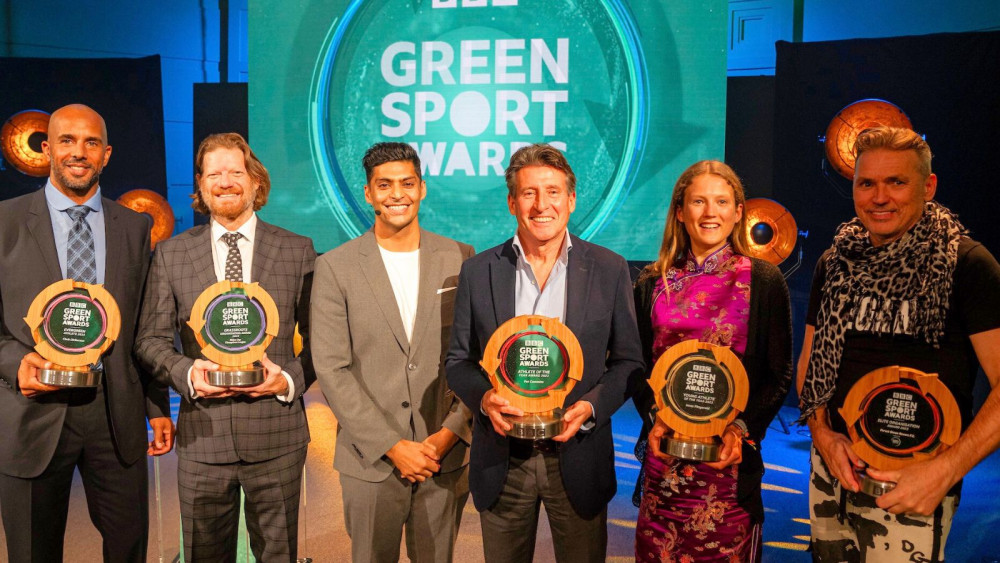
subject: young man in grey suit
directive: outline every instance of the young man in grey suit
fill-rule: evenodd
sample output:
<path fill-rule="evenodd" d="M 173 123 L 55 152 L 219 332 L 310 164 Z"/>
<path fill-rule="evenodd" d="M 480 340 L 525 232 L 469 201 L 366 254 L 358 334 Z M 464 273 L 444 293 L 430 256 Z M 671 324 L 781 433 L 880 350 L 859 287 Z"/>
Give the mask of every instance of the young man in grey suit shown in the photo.
<path fill-rule="evenodd" d="M 615 253 L 570 235 L 567 224 L 576 204 L 575 175 L 561 152 L 551 146 L 539 144 L 521 148 L 513 154 L 506 172 L 509 212 L 518 220 L 515 237 L 472 258 L 463 265 L 456 300 L 451 346 L 447 356 L 447 381 L 463 401 L 475 410 L 470 468 L 470 488 L 476 508 L 480 511 L 486 561 L 491 562 L 532 561 L 540 503 L 545 503 L 557 560 L 563 562 L 604 562 L 607 543 L 607 505 L 616 492 L 611 416 L 630 395 L 629 390 L 641 377 L 643 365 L 629 274 L 625 260 Z M 576 335 L 583 352 L 583 377 L 565 398 L 564 431 L 551 439 L 532 441 L 506 437 L 510 425 L 502 416 L 524 414 L 495 392 L 480 364 L 486 344 L 498 327 L 512 317 L 528 314 L 558 317 Z"/>
<path fill-rule="evenodd" d="M 420 161 L 414 149 L 405 143 L 379 143 L 369 148 L 363 160 L 367 180 L 363 194 L 376 213 L 373 229 L 318 258 L 311 313 L 314 324 L 314 355 L 319 381 L 338 423 L 334 468 L 340 472 L 346 522 L 355 562 L 397 562 L 404 527 L 408 557 L 413 561 L 450 561 L 468 490 L 469 412 L 447 387 L 442 361 L 449 339 L 457 277 L 463 261 L 475 252 L 471 247 L 419 228 L 418 211 L 427 189 L 420 175 Z"/>
<path fill-rule="evenodd" d="M 211 135 L 201 143 L 195 159 L 197 189 L 192 207 L 211 216 L 211 224 L 198 226 L 157 245 L 146 286 L 145 302 L 136 345 L 137 358 L 160 380 L 171 385 L 182 397 L 178 426 L 178 479 L 185 559 L 189 561 L 235 561 L 241 487 L 246 497 L 246 518 L 252 552 L 259 562 L 296 560 L 298 508 L 301 478 L 309 435 L 301 396 L 315 378 L 308 352 L 308 300 L 315 253 L 311 240 L 259 220 L 255 212 L 266 203 L 270 187 L 269 175 L 240 134 Z M 273 297 L 281 324 L 262 361 L 266 379 L 254 388 L 216 387 L 209 383 L 205 372 L 219 367 L 202 357 L 195 335 L 187 323 L 196 299 L 208 287 L 222 280 L 256 282 Z M 293 355 L 293 334 L 297 321 L 305 346 L 301 358 Z M 174 350 L 175 332 L 179 333 L 184 353 Z"/>
<path fill-rule="evenodd" d="M 166 388 L 157 385 L 134 365 L 131 352 L 145 274 L 149 264 L 150 228 L 147 219 L 101 196 L 99 177 L 111 154 L 105 122 L 91 107 L 71 104 L 52 113 L 42 150 L 50 159 L 50 178 L 42 190 L 0 203 L 0 302 L 3 308 L 0 341 L 0 502 L 10 562 L 62 561 L 64 532 L 74 468 L 79 467 L 92 520 L 102 535 L 105 561 L 145 562 L 148 530 L 147 453 L 158 456 L 171 450 L 173 434 Z M 103 382 L 95 388 L 62 389 L 39 382 L 39 369 L 52 366 L 33 350 L 34 340 L 24 318 L 33 299 L 51 283 L 67 278 L 104 285 L 114 298 L 122 315 L 119 339 L 101 359 Z M 148 444 L 145 420 L 148 416 L 155 435 Z M 94 560 L 97 554 L 75 554 L 77 559 Z"/>

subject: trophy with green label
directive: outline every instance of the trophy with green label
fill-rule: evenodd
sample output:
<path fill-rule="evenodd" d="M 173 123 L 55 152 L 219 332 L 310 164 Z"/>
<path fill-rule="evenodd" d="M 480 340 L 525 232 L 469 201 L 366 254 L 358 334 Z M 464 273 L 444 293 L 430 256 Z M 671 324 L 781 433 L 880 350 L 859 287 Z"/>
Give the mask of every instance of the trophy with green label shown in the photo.
<path fill-rule="evenodd" d="M 244 387 L 258 385 L 264 381 L 265 370 L 259 363 L 268 345 L 278 333 L 279 321 L 277 308 L 272 298 L 258 283 L 247 283 L 231 281 L 220 281 L 204 290 L 195 302 L 188 324 L 193 331 L 205 357 L 219 365 L 220 369 L 207 371 L 208 382 L 212 385 L 222 387 Z"/>
<path fill-rule="evenodd" d="M 497 329 L 488 342 L 481 363 L 498 395 L 508 400 L 510 404 L 524 411 L 524 416 L 505 416 L 512 427 L 507 433 L 512 437 L 537 440 L 550 438 L 562 432 L 562 407 L 567 395 L 581 378 L 583 371 L 583 354 L 575 335 L 556 318 L 533 315 L 522 315 L 509 320 Z"/>
<path fill-rule="evenodd" d="M 117 304 L 111 295 L 103 286 L 65 279 L 50 285 L 37 295 L 24 318 L 32 333 L 36 351 L 45 359 L 53 363 L 52 367 L 40 369 L 38 377 L 39 381 L 45 384 L 63 387 L 95 387 L 101 383 L 103 370 L 96 368 L 101 356 L 113 343 L 120 333 L 121 319 Z"/>
<path fill-rule="evenodd" d="M 961 434 L 961 417 L 957 403 L 950 391 L 936 376 L 906 367 L 891 366 L 874 370 L 861 378 L 852 386 L 839 412 L 847 425 L 853 451 L 870 466 L 882 470 L 896 470 L 937 455 L 956 442 Z M 896 483 L 879 480 L 864 474 L 861 481 L 861 492 L 877 497 L 893 489 Z"/>
<path fill-rule="evenodd" d="M 657 415 L 672 431 L 661 443 L 661 450 L 669 455 L 689 460 L 707 462 L 718 461 L 721 453 L 721 437 L 727 427 L 746 407 L 749 391 L 749 384 L 744 367 L 730 348 L 689 339 L 674 345 L 662 354 L 654 366 L 649 380 L 658 408 Z"/>

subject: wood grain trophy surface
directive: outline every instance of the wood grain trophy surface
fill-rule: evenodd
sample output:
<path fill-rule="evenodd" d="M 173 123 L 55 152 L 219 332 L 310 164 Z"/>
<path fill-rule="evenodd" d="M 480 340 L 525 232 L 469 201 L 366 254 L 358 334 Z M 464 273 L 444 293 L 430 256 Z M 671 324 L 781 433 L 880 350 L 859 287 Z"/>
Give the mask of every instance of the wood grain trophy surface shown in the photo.
<path fill-rule="evenodd" d="M 120 334 L 121 320 L 119 308 L 113 297 L 102 285 L 79 282 L 69 279 L 63 279 L 48 286 L 33 300 L 24 319 L 31 331 L 35 344 L 35 350 L 54 365 L 39 371 L 39 380 L 46 384 L 67 387 L 92 387 L 100 384 L 103 371 L 92 367 L 98 364 L 103 353 L 110 347 Z"/>
<path fill-rule="evenodd" d="M 720 453 L 719 440 L 725 429 L 747 406 L 749 386 L 745 368 L 730 348 L 693 340 L 687 340 L 674 345 L 661 355 L 652 370 L 648 384 L 652 387 L 658 408 L 657 415 L 671 430 L 672 434 L 663 441 L 664 452 L 672 456 L 695 461 L 717 461 Z"/>
<path fill-rule="evenodd" d="M 497 394 L 525 412 L 524 417 L 507 417 L 513 428 L 507 434 L 517 438 L 540 439 L 550 438 L 561 432 L 562 406 L 568 394 L 583 375 L 583 353 L 578 341 L 572 331 L 557 319 L 538 315 L 523 315 L 512 318 L 500 326 L 489 339 L 480 364 L 486 372 Z"/>
<path fill-rule="evenodd" d="M 220 370 L 208 371 L 209 383 L 218 386 L 249 386 L 261 383 L 264 377 L 264 369 L 254 363 L 261 361 L 267 347 L 279 331 L 279 319 L 277 307 L 270 295 L 257 283 L 248 283 L 225 280 L 215 283 L 204 290 L 195 301 L 188 324 L 194 333 L 205 358 L 220 365 Z"/>

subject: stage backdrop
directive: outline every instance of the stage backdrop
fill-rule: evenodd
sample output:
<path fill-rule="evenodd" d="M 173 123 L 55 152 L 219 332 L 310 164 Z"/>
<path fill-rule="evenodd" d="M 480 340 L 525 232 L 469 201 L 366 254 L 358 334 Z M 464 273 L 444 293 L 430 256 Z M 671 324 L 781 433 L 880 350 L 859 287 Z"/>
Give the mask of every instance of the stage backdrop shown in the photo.
<path fill-rule="evenodd" d="M 632 260 L 655 257 L 673 182 L 684 168 L 698 159 L 724 157 L 726 81 L 726 1 L 693 2 L 598 0 L 325 0 L 297 3 L 265 0 L 250 3 L 250 128 L 254 149 L 271 172 L 273 188 L 264 218 L 311 237 L 322 252 L 364 232 L 372 223 L 371 208 L 364 202 L 362 156 L 368 145 L 383 140 L 409 142 L 420 152 L 429 193 L 421 208 L 421 226 L 485 249 L 510 237 L 516 226 L 507 209 L 503 172 L 514 149 L 533 142 L 548 142 L 564 150 L 578 178 L 577 207 L 569 225 L 572 233 L 610 247 Z"/>

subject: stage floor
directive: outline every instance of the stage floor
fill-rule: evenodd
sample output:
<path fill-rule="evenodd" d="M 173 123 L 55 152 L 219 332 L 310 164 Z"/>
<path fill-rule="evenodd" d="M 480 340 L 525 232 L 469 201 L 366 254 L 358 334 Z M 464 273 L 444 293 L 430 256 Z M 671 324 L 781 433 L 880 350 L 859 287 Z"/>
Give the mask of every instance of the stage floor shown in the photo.
<path fill-rule="evenodd" d="M 805 429 L 789 425 L 798 411 L 786 407 L 772 424 L 763 446 L 766 468 L 763 497 L 766 511 L 764 561 L 809 562 L 808 545 L 809 531 L 807 497 L 809 436 Z M 317 385 L 306 394 L 307 413 L 312 437 L 306 465 L 306 489 L 300 519 L 300 557 L 310 557 L 315 563 L 350 561 L 350 540 L 344 528 L 339 479 L 332 466 L 336 422 Z M 991 534 L 1000 524 L 1000 515 L 995 498 L 1000 486 L 1000 454 L 995 453 L 966 477 L 961 505 L 953 526 L 947 549 L 948 561 L 1000 561 L 1000 545 Z M 613 417 L 618 493 L 609 506 L 609 540 L 608 561 L 621 562 L 633 560 L 633 541 L 637 509 L 631 505 L 631 495 L 639 466 L 632 453 L 641 423 L 630 402 Z M 179 513 L 176 486 L 176 454 L 172 452 L 150 465 L 150 539 L 148 555 L 149 562 L 179 561 Z M 101 539 L 89 521 L 82 485 L 77 474 L 72 492 L 65 551 L 67 561 L 99 561 Z M 456 562 L 474 562 L 483 560 L 479 518 L 470 500 L 464 514 L 456 549 Z M 543 515 L 537 538 L 536 562 L 554 561 L 549 530 Z M 0 561 L 6 561 L 6 540 L 0 535 Z M 157 472 L 159 477 L 159 504 L 156 499 Z M 178 398 L 174 397 L 174 417 Z"/>

